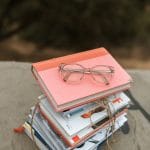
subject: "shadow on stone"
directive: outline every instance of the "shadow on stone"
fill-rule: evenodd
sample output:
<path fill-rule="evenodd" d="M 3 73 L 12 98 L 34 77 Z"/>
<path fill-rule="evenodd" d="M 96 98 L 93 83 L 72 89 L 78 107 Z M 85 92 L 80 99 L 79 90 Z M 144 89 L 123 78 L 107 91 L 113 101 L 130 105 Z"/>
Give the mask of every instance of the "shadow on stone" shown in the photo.
<path fill-rule="evenodd" d="M 124 134 L 128 134 L 130 132 L 130 128 L 128 122 L 125 122 L 123 126 L 121 128 L 122 133 Z"/>
<path fill-rule="evenodd" d="M 140 111 L 149 122 L 150 122 L 150 116 L 148 112 L 146 111 L 145 110 L 140 104 L 134 97 L 130 91 L 128 89 L 125 93 L 129 96 L 131 100 L 134 104 L 130 106 L 132 107 L 128 108 L 131 110 L 136 110 L 136 109 L 140 110 Z"/>

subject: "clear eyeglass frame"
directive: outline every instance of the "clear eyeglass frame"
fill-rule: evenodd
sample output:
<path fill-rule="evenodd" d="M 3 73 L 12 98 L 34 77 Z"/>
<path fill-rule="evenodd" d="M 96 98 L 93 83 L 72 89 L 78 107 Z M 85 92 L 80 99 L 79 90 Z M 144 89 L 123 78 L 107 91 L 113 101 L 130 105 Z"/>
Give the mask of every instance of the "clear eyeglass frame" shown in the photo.
<path fill-rule="evenodd" d="M 97 82 L 98 83 L 102 83 L 106 85 L 109 85 L 110 83 L 110 81 L 115 71 L 113 66 L 103 65 L 96 65 L 90 68 L 87 68 L 83 66 L 80 64 L 69 64 L 61 63 L 59 66 L 59 70 L 61 77 L 62 78 L 64 82 L 71 83 L 81 83 L 79 82 L 83 79 L 85 74 L 90 74 L 92 76 L 93 80 Z"/>

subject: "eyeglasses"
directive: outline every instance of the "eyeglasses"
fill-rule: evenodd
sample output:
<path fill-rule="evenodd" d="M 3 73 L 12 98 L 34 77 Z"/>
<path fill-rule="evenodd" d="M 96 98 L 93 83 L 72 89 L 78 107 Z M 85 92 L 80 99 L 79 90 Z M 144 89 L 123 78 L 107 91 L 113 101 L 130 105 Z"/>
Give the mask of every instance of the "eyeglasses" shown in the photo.
<path fill-rule="evenodd" d="M 114 72 L 115 72 L 114 67 L 105 65 L 97 65 L 91 68 L 86 68 L 83 66 L 79 64 L 69 64 L 61 63 L 59 66 L 59 71 L 64 82 L 71 83 L 79 83 L 83 78 L 85 73 L 86 74 L 91 74 L 91 75 L 94 80 L 95 81 L 99 83 L 102 83 L 106 85 L 110 84 L 110 82 L 109 82 L 111 79 Z"/>

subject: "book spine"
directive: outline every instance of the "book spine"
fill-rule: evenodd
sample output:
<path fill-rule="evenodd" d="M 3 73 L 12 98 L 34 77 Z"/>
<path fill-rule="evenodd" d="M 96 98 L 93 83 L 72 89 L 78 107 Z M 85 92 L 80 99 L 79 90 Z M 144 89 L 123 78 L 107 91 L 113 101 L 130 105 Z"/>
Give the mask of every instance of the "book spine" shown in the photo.
<path fill-rule="evenodd" d="M 26 134 L 33 140 L 33 143 L 34 141 L 36 145 L 40 148 L 42 148 L 39 146 L 42 144 L 44 146 L 41 146 L 45 149 L 43 150 L 52 150 L 52 148 L 48 146 L 48 145 L 38 132 L 33 128 L 31 128 L 30 124 L 27 122 L 26 121 L 24 125 L 23 125 L 25 129 Z M 32 130 L 33 132 L 34 140 L 31 134 Z M 41 144 L 40 143 L 39 142 L 41 142 Z M 37 141 L 38 140 L 38 143 Z"/>

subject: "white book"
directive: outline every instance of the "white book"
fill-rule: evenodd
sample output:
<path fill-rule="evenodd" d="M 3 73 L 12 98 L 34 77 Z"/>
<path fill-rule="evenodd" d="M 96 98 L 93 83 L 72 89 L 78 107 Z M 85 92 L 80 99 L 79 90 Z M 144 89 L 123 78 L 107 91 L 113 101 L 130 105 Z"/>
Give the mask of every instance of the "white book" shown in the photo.
<path fill-rule="evenodd" d="M 85 143 L 77 148 L 72 149 L 75 150 L 96 150 L 97 146 L 105 140 L 112 134 L 111 127 L 111 126 L 106 125 L 108 126 L 106 126 L 98 131 L 94 136 L 90 138 L 86 141 L 85 142 Z M 115 127 L 113 132 L 117 131 L 127 120 L 126 115 L 126 113 L 123 114 L 117 118 L 116 119 L 115 124 L 114 128 Z M 40 150 L 48 150 L 38 138 L 34 135 L 34 139 L 36 143 Z M 29 124 L 26 123 L 22 126 L 24 126 L 26 134 L 33 140 L 31 134 L 31 128 Z M 61 148 L 56 149 L 53 147 L 50 148 L 53 150 L 70 150 L 71 148 L 59 149 Z M 56 138 L 55 140 L 57 140 Z M 53 144 L 55 144 L 54 142 Z"/>
<path fill-rule="evenodd" d="M 84 109 L 84 110 L 76 114 L 69 118 L 66 118 L 61 115 L 61 113 L 55 112 L 52 107 L 49 103 L 46 98 L 43 98 L 40 103 L 41 108 L 46 109 L 48 117 L 52 120 L 53 120 L 54 123 L 59 126 L 61 130 L 65 130 L 63 131 L 70 136 L 74 136 L 75 135 L 79 132 L 87 127 L 89 127 L 91 124 L 90 118 L 86 118 L 86 119 L 81 117 L 81 115 L 87 112 L 90 108 L 88 106 L 88 109 Z M 112 103 L 112 102 L 114 99 L 115 98 L 108 98 L 110 99 L 110 103 L 109 103 L 111 110 L 112 113 L 114 113 L 118 110 L 124 107 L 125 106 L 127 106 L 130 100 L 124 93 L 122 93 L 116 98 L 115 99 L 120 98 L 121 98 L 121 100 L 120 102 Z M 105 109 L 106 110 L 93 114 L 91 117 L 92 123 L 94 123 L 94 124 L 98 122 L 106 117 L 107 117 L 107 110 Z M 92 105 L 91 104 L 91 108 L 92 110 L 94 106 Z M 97 104 L 95 104 L 95 108 L 96 106 L 97 108 Z M 79 125 L 80 123 L 80 127 Z"/>
<path fill-rule="evenodd" d="M 76 143 L 75 142 L 73 139 L 74 136 L 78 136 L 80 140 L 81 139 L 82 139 L 88 134 L 89 134 L 93 133 L 94 129 L 90 126 L 91 124 L 91 122 L 89 118 L 87 118 L 85 119 L 80 116 L 84 113 L 83 112 L 79 112 L 79 113 L 74 115 L 68 119 L 69 118 L 64 118 L 60 113 L 56 112 L 54 112 L 52 108 L 48 102 L 46 98 L 43 98 L 40 103 L 40 108 L 44 114 L 48 117 L 59 130 L 67 139 L 72 145 Z M 118 112 L 117 111 L 127 105 L 129 104 L 130 99 L 123 93 L 118 94 L 120 95 L 119 97 L 115 97 L 115 99 L 120 98 L 120 100 L 114 103 L 113 102 L 114 98 L 111 98 L 114 96 L 109 97 L 110 105 L 109 103 L 112 113 Z M 96 123 L 105 118 L 108 117 L 107 111 L 105 109 L 104 111 L 93 114 L 91 118 L 93 123 Z"/>
<path fill-rule="evenodd" d="M 96 135 L 87 140 L 82 147 L 78 148 L 73 149 L 75 150 L 92 150 L 96 149 L 98 145 L 102 143 L 107 138 L 112 135 L 111 127 L 108 126 L 98 131 Z M 126 119 L 125 114 L 122 115 L 116 119 L 114 129 L 113 133 L 114 132 L 116 132 L 120 127 L 124 125 L 124 124 L 127 120 L 127 117 Z M 108 132 L 109 134 L 106 133 Z"/>

